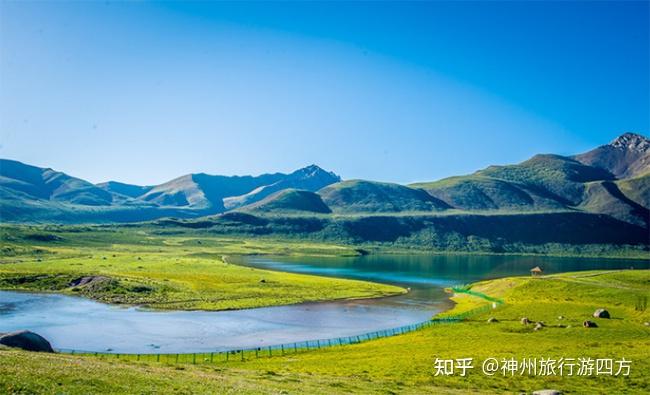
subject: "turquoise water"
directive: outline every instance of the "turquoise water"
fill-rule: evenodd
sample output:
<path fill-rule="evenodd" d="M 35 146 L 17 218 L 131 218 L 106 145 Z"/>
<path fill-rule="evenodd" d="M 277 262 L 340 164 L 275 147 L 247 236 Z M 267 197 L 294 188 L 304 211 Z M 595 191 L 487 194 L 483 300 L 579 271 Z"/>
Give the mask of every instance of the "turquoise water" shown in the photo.
<path fill-rule="evenodd" d="M 409 288 L 410 292 L 405 295 L 369 300 L 328 302 L 221 312 L 187 311 L 157 312 L 112 306 L 77 297 L 59 295 L 0 291 L 0 333 L 27 328 L 48 338 L 55 348 L 91 351 L 108 351 L 124 353 L 159 353 L 202 352 L 254 347 L 309 340 L 349 336 L 421 322 L 451 305 L 443 287 L 485 279 L 521 274 L 526 275 L 532 266 L 541 266 L 547 274 L 562 271 L 597 269 L 650 268 L 648 261 L 624 261 L 620 260 L 483 256 L 371 256 L 351 258 L 319 258 L 251 257 L 243 259 L 238 263 L 269 269 L 384 282 Z"/>

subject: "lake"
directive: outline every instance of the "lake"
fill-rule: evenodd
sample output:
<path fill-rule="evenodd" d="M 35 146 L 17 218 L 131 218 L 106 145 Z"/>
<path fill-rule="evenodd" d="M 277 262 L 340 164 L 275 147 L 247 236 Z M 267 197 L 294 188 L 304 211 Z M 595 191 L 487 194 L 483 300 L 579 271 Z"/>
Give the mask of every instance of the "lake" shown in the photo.
<path fill-rule="evenodd" d="M 411 289 L 407 295 L 367 300 L 327 302 L 220 312 L 192 311 L 157 312 L 133 307 L 127 308 L 108 305 L 77 297 L 61 295 L 0 291 L 0 332 L 29 329 L 49 339 L 55 348 L 126 353 L 169 353 L 219 351 L 353 335 L 420 322 L 451 306 L 444 287 L 486 279 L 515 275 L 527 275 L 532 267 L 539 266 L 547 273 L 581 270 L 602 269 L 650 268 L 650 261 L 573 258 L 555 258 L 516 256 L 436 255 L 370 255 L 361 257 L 331 258 L 295 257 L 242 257 L 232 262 L 268 269 L 381 282 L 399 285 Z"/>

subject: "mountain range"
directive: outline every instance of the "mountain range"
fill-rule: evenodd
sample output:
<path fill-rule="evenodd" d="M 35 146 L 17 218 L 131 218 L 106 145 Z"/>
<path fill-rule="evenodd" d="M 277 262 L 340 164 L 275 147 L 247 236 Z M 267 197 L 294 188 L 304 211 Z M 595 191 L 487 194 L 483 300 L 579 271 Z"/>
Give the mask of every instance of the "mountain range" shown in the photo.
<path fill-rule="evenodd" d="M 515 214 L 564 213 L 602 216 L 648 230 L 650 211 L 650 140 L 638 134 L 625 133 L 610 143 L 581 154 L 569 156 L 547 154 L 537 155 L 519 164 L 487 167 L 472 174 L 407 185 L 361 180 L 343 180 L 336 174 L 311 165 L 288 174 L 277 173 L 254 176 L 223 176 L 200 173 L 184 175 L 159 185 L 141 186 L 112 181 L 96 184 L 47 168 L 42 168 L 7 159 L 0 159 L 0 221 L 9 222 L 101 223 L 146 221 L 165 217 L 190 218 L 238 213 L 242 215 L 335 215 L 375 216 L 380 215 Z"/>

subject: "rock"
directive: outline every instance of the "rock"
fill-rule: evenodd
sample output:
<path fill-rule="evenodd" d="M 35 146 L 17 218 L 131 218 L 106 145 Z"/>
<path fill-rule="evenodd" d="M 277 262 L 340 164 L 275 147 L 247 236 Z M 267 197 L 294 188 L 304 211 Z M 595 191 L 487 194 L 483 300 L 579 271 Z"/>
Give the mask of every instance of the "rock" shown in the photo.
<path fill-rule="evenodd" d="M 543 390 L 538 390 L 533 392 L 533 395 L 562 395 L 562 392 L 561 392 L 557 390 L 549 389 L 545 389 Z"/>
<path fill-rule="evenodd" d="M 101 276 L 85 276 L 76 279 L 70 282 L 69 286 L 75 287 L 82 286 L 91 285 L 107 281 L 111 281 L 109 277 Z"/>
<path fill-rule="evenodd" d="M 591 321 L 585 320 L 583 323 L 583 327 L 588 328 L 594 328 L 598 327 L 596 323 Z"/>
<path fill-rule="evenodd" d="M 598 318 L 604 318 L 609 319 L 610 317 L 610 315 L 608 311 L 604 309 L 600 308 L 602 309 L 598 309 L 593 313 L 593 317 Z"/>
<path fill-rule="evenodd" d="M 266 280 L 264 279 L 262 279 L 258 282 L 262 283 L 266 283 Z"/>
<path fill-rule="evenodd" d="M 650 326 L 650 322 L 645 322 L 644 325 L 646 326 Z"/>
<path fill-rule="evenodd" d="M 559 320 L 563 320 L 565 317 L 561 315 L 556 318 Z"/>
<path fill-rule="evenodd" d="M 539 330 L 543 329 L 544 325 L 543 325 L 539 322 L 537 323 L 536 324 L 534 328 L 535 331 L 539 331 Z"/>
<path fill-rule="evenodd" d="M 521 321 L 520 319 L 521 324 L 526 325 L 530 324 L 531 322 L 527 317 L 523 317 L 522 319 L 521 317 Z"/>
<path fill-rule="evenodd" d="M 543 321 L 539 321 L 535 324 L 538 326 L 544 327 L 546 326 L 544 322 Z"/>
<path fill-rule="evenodd" d="M 491 317 L 486 321 L 489 323 L 497 323 L 499 322 L 498 319 L 494 318 L 496 317 Z"/>
<path fill-rule="evenodd" d="M 39 335 L 30 331 L 25 330 L 10 333 L 6 333 L 0 336 L 0 344 L 10 347 L 20 348 L 29 351 L 54 352 L 50 344 L 46 339 Z"/>

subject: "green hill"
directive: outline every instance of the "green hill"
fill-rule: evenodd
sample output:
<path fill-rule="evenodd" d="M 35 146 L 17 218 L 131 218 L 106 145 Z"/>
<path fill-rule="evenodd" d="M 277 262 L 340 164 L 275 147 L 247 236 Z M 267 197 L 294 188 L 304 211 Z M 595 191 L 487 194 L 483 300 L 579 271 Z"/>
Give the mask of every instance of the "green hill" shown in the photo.
<path fill-rule="evenodd" d="M 223 200 L 225 208 L 229 210 L 248 205 L 261 200 L 279 191 L 287 189 L 298 189 L 314 192 L 326 186 L 341 181 L 340 177 L 332 172 L 328 172 L 315 165 L 310 165 L 280 178 L 279 180 L 256 188 L 249 192 L 239 196 L 232 195 Z"/>
<path fill-rule="evenodd" d="M 627 222 L 647 227 L 650 213 L 648 209 L 630 199 L 622 193 L 616 183 L 609 181 L 596 181 L 598 182 L 587 183 L 583 200 L 578 208 L 589 212 L 606 214 L 612 217 Z"/>
<path fill-rule="evenodd" d="M 638 204 L 643 206 L 646 208 L 650 208 L 650 172 L 643 175 L 633 178 L 616 181 L 618 187 L 624 195 Z"/>
<path fill-rule="evenodd" d="M 40 168 L 12 160 L 0 159 L 0 185 L 2 197 L 6 196 L 15 199 L 38 200 L 46 200 L 91 206 L 108 205 L 114 200 L 110 193 L 88 182 L 48 168 Z"/>
<path fill-rule="evenodd" d="M 350 180 L 334 184 L 322 189 L 318 193 L 326 204 L 335 212 L 342 213 L 394 212 L 425 211 L 437 211 L 449 208 L 447 204 L 421 190 L 396 184 L 356 180 Z"/>
<path fill-rule="evenodd" d="M 435 182 L 411 184 L 411 187 L 424 189 L 433 196 L 447 203 L 452 207 L 467 210 L 528 210 L 551 209 L 560 209 L 566 206 L 552 197 L 546 196 L 520 183 L 505 181 L 481 175 L 476 175 L 452 177 Z"/>
<path fill-rule="evenodd" d="M 284 189 L 254 204 L 243 207 L 239 210 L 246 211 L 272 212 L 274 213 L 295 212 L 330 213 L 330 208 L 324 203 L 319 195 L 313 192 L 293 189 Z"/>

